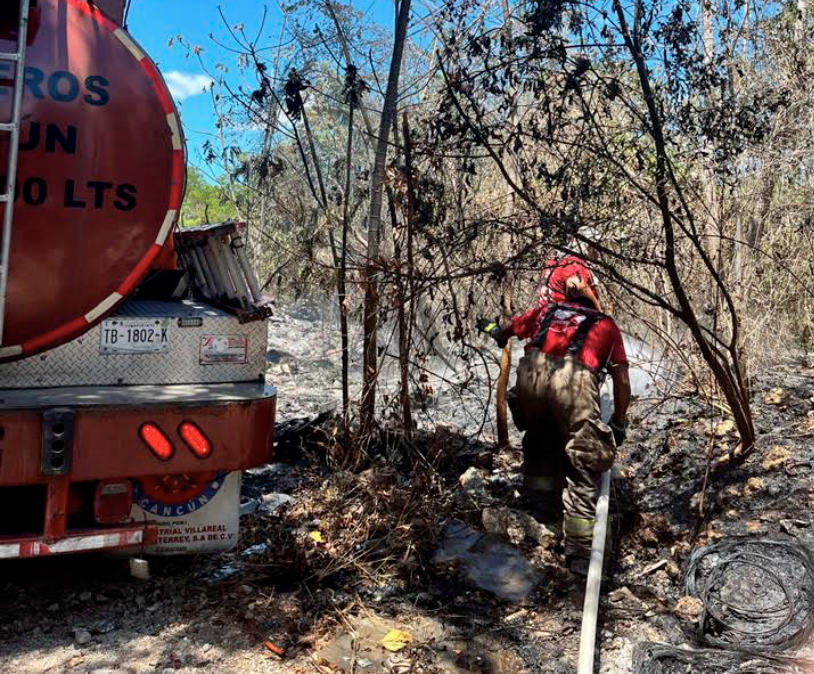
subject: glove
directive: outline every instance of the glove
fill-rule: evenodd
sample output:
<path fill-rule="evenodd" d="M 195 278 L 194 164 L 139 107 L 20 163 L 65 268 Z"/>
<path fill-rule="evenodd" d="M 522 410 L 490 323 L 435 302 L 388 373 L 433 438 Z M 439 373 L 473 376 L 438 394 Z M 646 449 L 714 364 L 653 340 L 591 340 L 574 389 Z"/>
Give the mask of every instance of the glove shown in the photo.
<path fill-rule="evenodd" d="M 626 439 L 627 431 L 627 424 L 621 424 L 617 423 L 614 419 L 611 419 L 609 425 L 612 431 L 615 442 L 617 448 L 622 446 L 622 445 Z"/>
<path fill-rule="evenodd" d="M 500 329 L 497 319 L 490 319 L 482 318 L 477 321 L 476 326 L 478 331 L 483 332 L 493 338 L 496 336 Z"/>

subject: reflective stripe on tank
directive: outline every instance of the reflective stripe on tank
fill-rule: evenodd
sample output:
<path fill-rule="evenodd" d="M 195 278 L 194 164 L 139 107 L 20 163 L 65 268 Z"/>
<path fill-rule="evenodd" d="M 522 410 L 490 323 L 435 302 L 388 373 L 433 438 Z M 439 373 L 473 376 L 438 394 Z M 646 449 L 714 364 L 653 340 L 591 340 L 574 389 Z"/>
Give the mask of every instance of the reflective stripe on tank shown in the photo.
<path fill-rule="evenodd" d="M 173 169 L 166 216 L 155 242 L 146 252 L 142 260 L 124 280 L 116 290 L 85 314 L 45 334 L 40 335 L 20 344 L 0 348 L 0 360 L 25 355 L 68 340 L 82 332 L 103 316 L 131 293 L 157 257 L 170 234 L 182 201 L 185 172 L 184 149 L 182 140 L 180 119 L 165 83 L 154 63 L 135 42 L 126 31 L 103 15 L 99 10 L 83 0 L 67 0 L 66 4 L 74 8 L 113 34 L 136 60 L 153 84 L 153 89 L 167 115 L 167 123 L 173 144 Z"/>

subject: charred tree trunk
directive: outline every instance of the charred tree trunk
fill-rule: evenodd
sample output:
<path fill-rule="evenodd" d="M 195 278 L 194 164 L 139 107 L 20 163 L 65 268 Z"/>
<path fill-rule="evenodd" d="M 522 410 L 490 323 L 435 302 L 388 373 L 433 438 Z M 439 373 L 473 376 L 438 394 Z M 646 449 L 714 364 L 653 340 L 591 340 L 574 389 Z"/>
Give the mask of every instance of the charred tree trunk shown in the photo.
<path fill-rule="evenodd" d="M 367 263 L 364 275 L 365 298 L 364 303 L 364 358 L 363 387 L 361 405 L 361 428 L 363 433 L 369 433 L 373 427 L 376 407 L 376 384 L 378 373 L 378 315 L 379 307 L 378 274 L 381 234 L 381 216 L 383 201 L 384 182 L 390 132 L 396 115 L 399 80 L 409 18 L 411 0 L 401 0 L 398 10 L 392 57 L 377 141 L 371 181 L 371 194 L 368 218 Z"/>
<path fill-rule="evenodd" d="M 671 204 L 671 185 L 680 202 L 683 196 L 672 172 L 664 131 L 664 126 L 656 96 L 651 84 L 648 64 L 641 47 L 638 19 L 643 13 L 642 0 L 638 0 L 636 11 L 637 23 L 631 31 L 624 11 L 619 0 L 614 0 L 613 5 L 625 44 L 635 66 L 641 91 L 645 104 L 656 156 L 655 169 L 655 195 L 661 217 L 665 241 L 665 266 L 671 286 L 679 306 L 681 320 L 687 325 L 699 350 L 721 389 L 732 413 L 741 441 L 742 456 L 748 454 L 754 446 L 755 434 L 750 405 L 748 389 L 742 371 L 738 349 L 739 323 L 732 301 L 702 242 L 691 241 L 693 247 L 714 279 L 729 308 L 732 325 L 732 337 L 725 353 L 720 349 L 714 335 L 708 337 L 700 324 L 677 267 L 676 226 L 680 221 Z M 697 237 L 692 226 L 680 228 L 691 237 Z"/>
<path fill-rule="evenodd" d="M 412 433 L 413 427 L 409 383 L 409 359 L 412 341 L 412 323 L 414 319 L 414 295 L 415 291 L 413 273 L 413 233 L 416 208 L 416 197 L 414 181 L 412 147 L 408 117 L 406 112 L 403 116 L 403 138 L 406 178 L 407 202 L 404 221 L 405 229 L 406 267 L 402 266 L 404 273 L 399 276 L 399 335 L 401 386 L 401 397 L 402 419 L 405 431 L 409 438 Z M 404 279 L 407 276 L 410 311 L 406 309 Z"/>
<path fill-rule="evenodd" d="M 343 415 L 343 426 L 344 436 L 347 442 L 349 426 L 349 407 L 350 403 L 349 386 L 349 345 L 347 308 L 347 259 L 348 235 L 350 224 L 349 210 L 351 197 L 352 154 L 354 119 L 354 105 L 349 105 L 348 135 L 346 153 L 346 163 L 340 255 L 337 282 L 342 359 L 341 372 Z"/>

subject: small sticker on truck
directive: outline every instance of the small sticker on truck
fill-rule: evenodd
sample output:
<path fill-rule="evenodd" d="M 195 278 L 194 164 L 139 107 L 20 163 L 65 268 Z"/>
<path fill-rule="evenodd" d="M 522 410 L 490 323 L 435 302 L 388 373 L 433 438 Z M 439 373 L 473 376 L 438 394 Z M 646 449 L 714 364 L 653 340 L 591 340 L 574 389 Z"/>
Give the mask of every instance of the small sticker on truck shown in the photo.
<path fill-rule="evenodd" d="M 214 364 L 244 364 L 248 362 L 248 337 L 235 335 L 205 335 L 201 337 L 200 360 L 201 365 Z"/>
<path fill-rule="evenodd" d="M 160 353 L 167 351 L 169 344 L 169 320 L 165 318 L 120 318 L 103 320 L 100 331 L 100 353 L 106 355 Z"/>

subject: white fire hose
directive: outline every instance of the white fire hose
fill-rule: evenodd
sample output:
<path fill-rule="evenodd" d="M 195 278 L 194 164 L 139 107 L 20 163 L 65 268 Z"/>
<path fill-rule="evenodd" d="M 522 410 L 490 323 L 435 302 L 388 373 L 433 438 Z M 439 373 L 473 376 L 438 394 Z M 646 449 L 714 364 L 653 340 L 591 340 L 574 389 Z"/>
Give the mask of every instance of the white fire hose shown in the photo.
<path fill-rule="evenodd" d="M 596 634 L 598 617 L 600 592 L 609 512 L 609 497 L 611 478 L 611 471 L 609 470 L 602 474 L 599 496 L 596 511 L 596 522 L 594 527 L 588 574 L 586 584 L 577 674 L 593 674 L 594 670 Z"/>
<path fill-rule="evenodd" d="M 577 674 L 594 674 L 595 649 L 600 593 L 609 515 L 609 496 L 611 480 L 611 468 L 602 474 L 599 495 L 596 508 L 596 519 L 594 528 L 584 602 Z M 600 402 L 602 420 L 607 423 L 611 417 L 613 409 L 611 394 L 608 382 L 603 380 Z"/>

